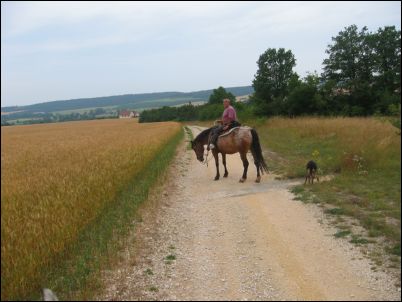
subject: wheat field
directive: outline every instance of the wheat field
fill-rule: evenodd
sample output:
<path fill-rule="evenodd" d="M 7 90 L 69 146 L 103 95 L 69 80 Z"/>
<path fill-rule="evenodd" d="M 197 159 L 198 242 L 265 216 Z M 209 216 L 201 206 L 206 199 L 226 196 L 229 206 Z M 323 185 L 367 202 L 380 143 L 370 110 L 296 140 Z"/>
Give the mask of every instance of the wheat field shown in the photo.
<path fill-rule="evenodd" d="M 145 124 L 139 124 L 132 119 L 116 120 L 109 120 L 76 122 L 8 127 L 1 127 L 1 289 L 1 300 L 24 296 L 31 289 L 33 282 L 51 262 L 73 242 L 84 227 L 96 218 L 105 206 L 113 202 L 120 190 L 124 189 L 125 184 L 147 166 L 167 141 L 180 131 L 180 124 L 172 122 Z"/>

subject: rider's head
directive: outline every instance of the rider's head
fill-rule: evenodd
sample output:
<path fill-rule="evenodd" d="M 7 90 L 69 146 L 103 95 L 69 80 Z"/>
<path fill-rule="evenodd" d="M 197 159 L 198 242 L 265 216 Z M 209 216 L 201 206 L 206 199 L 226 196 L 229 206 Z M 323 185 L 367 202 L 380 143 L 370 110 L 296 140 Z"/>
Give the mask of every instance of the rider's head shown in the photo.
<path fill-rule="evenodd" d="M 224 109 L 225 108 L 227 108 L 230 104 L 230 99 L 226 98 L 223 100 Z"/>

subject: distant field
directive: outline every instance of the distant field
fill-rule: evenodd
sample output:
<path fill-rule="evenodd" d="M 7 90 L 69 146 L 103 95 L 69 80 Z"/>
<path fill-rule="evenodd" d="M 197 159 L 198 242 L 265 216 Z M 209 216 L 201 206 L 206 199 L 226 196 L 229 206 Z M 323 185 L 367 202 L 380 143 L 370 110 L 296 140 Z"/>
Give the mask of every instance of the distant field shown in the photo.
<path fill-rule="evenodd" d="M 96 110 L 97 108 L 101 108 L 107 111 L 113 111 L 117 110 L 116 106 L 107 106 L 103 107 L 95 107 L 76 109 L 72 110 L 68 110 L 56 111 L 52 113 L 65 114 L 78 113 L 82 114 L 86 112 L 88 113 L 92 110 Z"/>
<path fill-rule="evenodd" d="M 2 110 L 1 115 L 3 116 L 10 115 L 15 113 L 24 112 L 24 110 L 20 110 L 22 111 L 17 111 L 3 112 Z"/>
<path fill-rule="evenodd" d="M 29 120 L 40 120 L 40 118 L 20 118 L 18 119 L 12 120 L 8 120 L 9 123 L 16 123 L 18 122 L 16 121 L 21 122 Z"/>
<path fill-rule="evenodd" d="M 139 124 L 134 119 L 114 119 L 108 120 L 35 125 L 2 127 L 1 132 L 1 294 L 2 300 L 24 299 L 42 286 L 41 282 L 52 265 L 63 262 L 60 257 L 70 256 L 69 246 L 76 242 L 80 233 L 102 213 L 104 209 L 113 205 L 116 198 L 131 180 L 143 173 L 168 142 L 180 132 L 180 124 L 171 122 L 148 124 Z M 146 185 L 140 184 L 142 190 L 146 196 Z M 131 204 L 130 200 L 137 197 L 132 195 L 127 202 Z M 61 287 L 66 288 L 66 279 Z M 103 239 L 96 234 L 96 240 Z M 93 258 L 91 254 L 85 257 Z M 116 219 L 121 219 L 119 214 Z"/>

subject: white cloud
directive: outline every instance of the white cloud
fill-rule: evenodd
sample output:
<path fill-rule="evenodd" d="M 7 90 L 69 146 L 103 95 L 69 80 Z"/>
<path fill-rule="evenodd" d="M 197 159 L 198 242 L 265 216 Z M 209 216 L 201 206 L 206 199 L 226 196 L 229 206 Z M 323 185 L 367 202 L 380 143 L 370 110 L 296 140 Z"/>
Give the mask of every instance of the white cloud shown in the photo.
<path fill-rule="evenodd" d="M 6 35 L 15 36 L 25 34 L 37 30 L 46 26 L 65 25 L 73 25 L 82 22 L 86 22 L 95 19 L 114 22 L 115 24 L 128 26 L 131 28 L 139 24 L 145 24 L 154 26 L 158 26 L 177 19 L 187 19 L 204 17 L 219 14 L 217 7 L 226 5 L 221 3 L 211 3 L 205 4 L 201 3 L 163 2 L 121 2 L 117 1 L 109 2 L 78 1 L 70 2 L 30 2 L 11 4 L 6 5 L 4 10 L 12 16 L 8 18 Z"/>
<path fill-rule="evenodd" d="M 217 18 L 223 14 L 215 8 L 225 6 L 221 3 L 213 4 L 194 3 L 152 2 L 47 2 L 30 2 L 26 3 L 13 3 L 6 6 L 4 10 L 5 20 L 2 29 L 2 39 L 9 55 L 21 55 L 45 51 L 67 51 L 109 45 L 114 45 L 134 42 L 150 38 L 156 40 L 165 40 L 183 30 L 184 32 L 191 28 L 197 31 L 196 27 L 200 20 L 205 20 L 211 18 Z M 60 28 L 65 31 L 67 27 L 78 35 L 65 36 L 57 34 Z M 78 34 L 82 27 L 94 31 L 90 37 Z M 108 32 L 97 32 L 95 24 L 104 24 Z M 41 35 L 41 30 L 47 30 L 47 35 Z"/>
<path fill-rule="evenodd" d="M 5 6 L 5 26 L 1 28 L 5 37 L 6 44 L 15 49 L 21 49 L 25 53 L 29 51 L 67 50 L 117 44 L 128 43 L 141 38 L 165 39 L 182 33 L 185 37 L 196 36 L 212 44 L 217 42 L 226 43 L 236 40 L 247 39 L 245 40 L 281 36 L 285 40 L 293 35 L 300 35 L 331 30 L 336 26 L 337 32 L 345 26 L 373 17 L 368 12 L 374 9 L 380 13 L 385 4 L 378 3 L 368 3 L 364 4 L 351 2 L 234 2 L 86 2 L 28 2 L 12 4 Z M 86 26 L 94 26 L 93 23 L 106 24 L 110 32 L 96 32 L 95 27 L 93 37 L 76 36 L 73 39 L 57 35 L 57 29 L 69 27 L 77 32 Z M 38 38 L 32 42 L 27 42 L 23 37 L 50 27 L 55 31 L 51 41 Z"/>

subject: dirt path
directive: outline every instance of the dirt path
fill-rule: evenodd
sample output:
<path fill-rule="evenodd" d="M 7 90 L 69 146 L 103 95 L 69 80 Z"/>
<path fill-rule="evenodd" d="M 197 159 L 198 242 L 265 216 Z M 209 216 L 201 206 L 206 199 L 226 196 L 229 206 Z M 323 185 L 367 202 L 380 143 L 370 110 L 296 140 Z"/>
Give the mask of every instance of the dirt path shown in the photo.
<path fill-rule="evenodd" d="M 136 241 L 128 239 L 127 248 L 115 270 L 104 272 L 105 290 L 99 299 L 108 300 L 400 300 L 400 293 L 394 286 L 394 279 L 381 272 L 373 272 L 367 259 L 352 245 L 345 241 L 332 237 L 336 230 L 319 222 L 325 219 L 320 209 L 312 205 L 306 205 L 294 200 L 288 188 L 298 182 L 275 180 L 273 175 L 264 175 L 260 184 L 254 183 L 255 167 L 250 165 L 248 180 L 241 185 L 238 181 L 242 172 L 242 165 L 238 154 L 227 157 L 229 177 L 214 182 L 215 168 L 212 160 L 208 168 L 197 161 L 192 150 L 187 150 L 183 144 L 174 164 L 171 178 L 154 211 L 143 210 L 142 222 L 136 224 L 136 231 L 132 234 Z M 196 136 L 201 128 L 192 126 L 192 130 Z"/>

